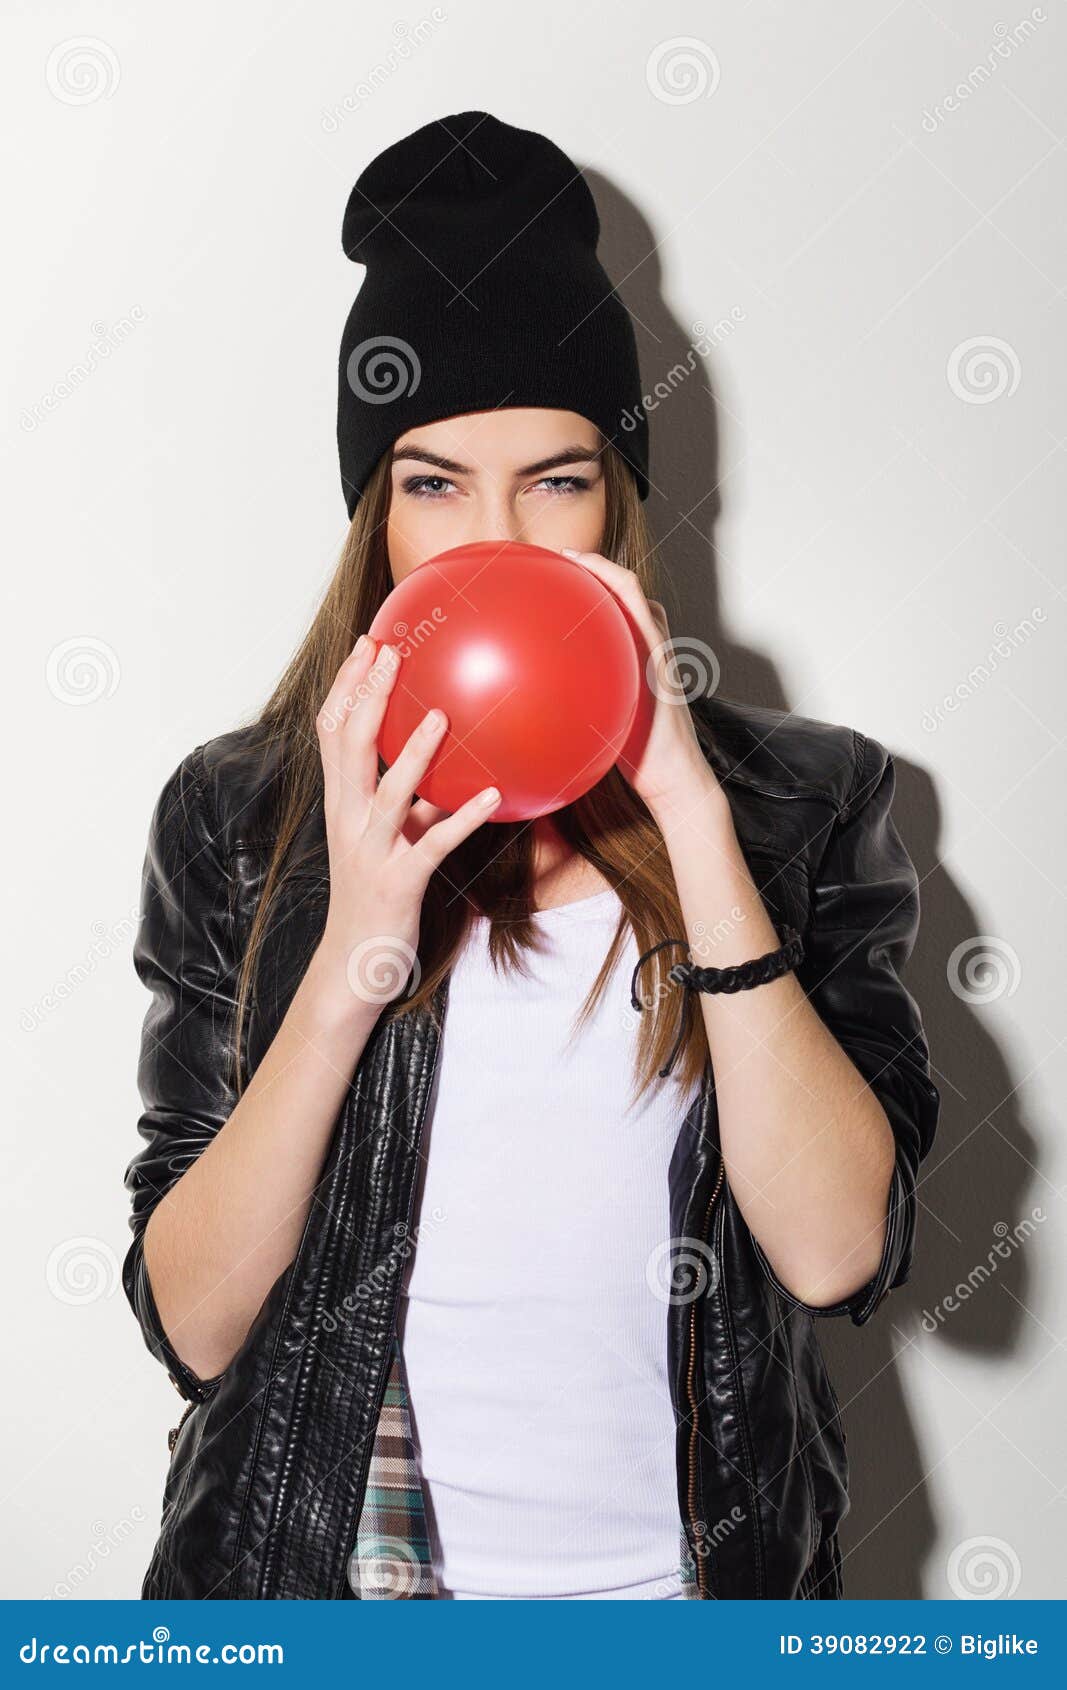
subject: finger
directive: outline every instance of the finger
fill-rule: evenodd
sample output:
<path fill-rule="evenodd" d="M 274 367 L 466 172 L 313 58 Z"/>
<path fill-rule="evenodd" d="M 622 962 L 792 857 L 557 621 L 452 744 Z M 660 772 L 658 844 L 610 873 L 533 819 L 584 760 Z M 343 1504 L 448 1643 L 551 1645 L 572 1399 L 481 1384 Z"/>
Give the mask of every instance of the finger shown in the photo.
<path fill-rule="evenodd" d="M 478 793 L 442 820 L 430 826 L 419 841 L 413 853 L 421 861 L 427 881 L 432 872 L 439 867 L 452 851 L 496 812 L 502 799 L 498 788 L 488 788 Z M 490 802 L 486 796 L 489 791 L 495 794 Z"/>
<path fill-rule="evenodd" d="M 376 787 L 367 832 L 373 832 L 391 841 L 409 817 L 416 788 L 422 780 L 447 731 L 448 718 L 441 709 L 433 709 L 427 712 L 405 742 L 400 752 Z"/>
<path fill-rule="evenodd" d="M 404 821 L 404 832 L 410 843 L 414 845 L 422 838 L 430 826 L 448 818 L 452 812 L 418 797 L 411 806 Z"/>
<path fill-rule="evenodd" d="M 563 548 L 564 553 L 594 574 L 618 599 L 651 648 L 660 642 L 661 632 L 636 573 L 605 558 L 600 554 Z"/>
<path fill-rule="evenodd" d="M 626 577 L 635 578 L 632 571 L 598 553 L 590 551 L 580 551 L 573 548 L 560 548 L 562 554 L 585 567 L 603 579 Z"/>
<path fill-rule="evenodd" d="M 669 636 L 669 622 L 665 608 L 661 602 L 649 600 L 648 604 L 659 631 L 664 636 Z"/>
<path fill-rule="evenodd" d="M 374 803 L 378 781 L 379 753 L 378 743 L 385 713 L 402 665 L 399 651 L 387 642 L 382 642 L 371 665 L 354 688 L 354 701 L 341 725 L 339 769 L 340 782 L 339 803 L 355 803 L 364 816 Z"/>
<path fill-rule="evenodd" d="M 342 753 L 341 730 L 355 701 L 356 691 L 368 672 L 375 657 L 375 643 L 367 636 L 362 636 L 340 667 L 316 718 L 316 728 L 324 774 L 324 799 L 331 809 L 335 806 L 341 783 L 340 765 Z"/>
<path fill-rule="evenodd" d="M 583 552 L 563 547 L 563 553 L 596 576 L 612 591 L 625 598 L 639 600 L 643 606 L 647 603 L 643 590 L 635 572 L 595 552 Z"/>

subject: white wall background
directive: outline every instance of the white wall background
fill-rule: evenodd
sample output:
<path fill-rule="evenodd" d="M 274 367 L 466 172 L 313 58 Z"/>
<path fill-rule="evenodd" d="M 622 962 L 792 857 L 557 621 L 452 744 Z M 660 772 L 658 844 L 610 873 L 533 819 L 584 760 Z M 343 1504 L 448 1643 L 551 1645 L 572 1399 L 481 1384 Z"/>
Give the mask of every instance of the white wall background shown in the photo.
<path fill-rule="evenodd" d="M 268 693 L 329 579 L 346 525 L 333 439 L 337 343 L 359 273 L 340 252 L 341 213 L 357 171 L 381 148 L 431 118 L 474 107 L 551 134 L 589 174 L 606 228 L 601 254 L 634 315 L 649 393 L 700 332 L 730 325 L 653 417 L 653 517 L 671 567 L 671 628 L 715 647 L 725 693 L 857 726 L 888 743 L 899 763 L 898 821 L 923 877 L 924 928 L 909 979 L 925 1008 L 946 1108 L 923 1185 L 919 1270 L 867 1329 L 826 1329 L 856 1467 L 845 1571 L 851 1596 L 1061 1595 L 1065 1517 L 1063 1028 L 1063 585 L 1065 22 L 1060 0 L 1026 11 L 985 0 L 700 4 L 655 0 L 510 8 L 475 0 L 430 5 L 189 3 L 181 11 L 91 0 L 7 7 L 0 80 L 7 174 L 5 518 L 8 598 L 6 1024 L 7 1423 L 0 1449 L 10 1522 L 0 1552 L 5 1596 L 135 1596 L 154 1541 L 169 1428 L 181 1403 L 143 1347 L 117 1278 L 128 1235 L 122 1170 L 136 1147 L 136 1057 L 146 998 L 129 961 L 147 819 L 163 780 L 186 750 L 246 717 Z M 934 1312 L 1001 1241 L 996 1272 L 949 1312 Z M 968 944 L 991 964 L 969 985 L 955 950 Z"/>

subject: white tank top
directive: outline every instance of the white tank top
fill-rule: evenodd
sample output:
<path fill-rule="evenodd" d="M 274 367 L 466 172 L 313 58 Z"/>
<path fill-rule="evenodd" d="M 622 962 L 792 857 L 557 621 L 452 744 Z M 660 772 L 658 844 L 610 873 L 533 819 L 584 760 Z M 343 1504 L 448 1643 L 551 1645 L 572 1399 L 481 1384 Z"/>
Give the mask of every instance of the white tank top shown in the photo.
<path fill-rule="evenodd" d="M 637 952 L 632 931 L 594 1016 L 568 1048 L 571 1024 L 604 960 L 622 906 L 612 890 L 533 915 L 552 950 L 525 954 L 530 978 L 489 963 L 487 918 L 479 918 L 453 967 L 437 1069 L 428 1105 L 413 1219 L 416 1245 L 403 1273 L 399 1331 L 440 1594 L 458 1598 L 668 1598 L 679 1595 L 680 1514 L 675 1427 L 667 1370 L 668 1166 L 681 1123 L 700 1086 L 684 1095 L 675 1074 L 655 1082 L 635 1110 L 630 1098 L 638 1015 L 630 1006 L 629 987 Z"/>

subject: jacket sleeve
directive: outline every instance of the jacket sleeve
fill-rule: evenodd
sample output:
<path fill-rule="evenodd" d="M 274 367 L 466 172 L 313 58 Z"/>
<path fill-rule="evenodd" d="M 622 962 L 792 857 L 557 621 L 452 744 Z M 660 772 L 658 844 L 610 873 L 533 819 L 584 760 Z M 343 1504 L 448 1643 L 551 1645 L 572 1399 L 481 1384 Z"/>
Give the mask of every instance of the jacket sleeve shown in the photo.
<path fill-rule="evenodd" d="M 797 975 L 811 1003 L 875 1094 L 889 1119 L 896 1145 L 895 1166 L 889 1191 L 886 1235 L 880 1264 L 873 1278 L 846 1301 L 824 1307 L 798 1301 L 777 1278 L 755 1240 L 756 1253 L 774 1286 L 788 1301 L 818 1316 L 848 1314 L 856 1325 L 866 1323 L 890 1290 L 907 1281 L 913 1256 L 917 1209 L 916 1186 L 919 1164 L 931 1148 L 940 1109 L 940 1095 L 931 1078 L 929 1053 L 918 1006 L 900 978 L 917 936 L 920 909 L 918 878 L 890 814 L 896 778 L 891 754 L 876 741 L 857 734 L 857 768 L 851 794 L 833 826 L 812 890 L 812 917 Z"/>
<path fill-rule="evenodd" d="M 199 1402 L 211 1394 L 218 1380 L 201 1380 L 180 1360 L 160 1322 L 144 1260 L 143 1237 L 151 1213 L 227 1120 L 237 1102 L 232 1066 L 237 968 L 229 903 L 229 876 L 205 797 L 202 747 L 195 749 L 169 777 L 154 807 L 143 868 L 141 909 L 133 953 L 135 971 L 152 996 L 143 1022 L 137 1080 L 144 1109 L 137 1126 L 145 1145 L 126 1168 L 125 1185 L 132 1201 L 132 1242 L 123 1264 L 123 1285 L 150 1351 L 161 1361 L 182 1397 Z"/>

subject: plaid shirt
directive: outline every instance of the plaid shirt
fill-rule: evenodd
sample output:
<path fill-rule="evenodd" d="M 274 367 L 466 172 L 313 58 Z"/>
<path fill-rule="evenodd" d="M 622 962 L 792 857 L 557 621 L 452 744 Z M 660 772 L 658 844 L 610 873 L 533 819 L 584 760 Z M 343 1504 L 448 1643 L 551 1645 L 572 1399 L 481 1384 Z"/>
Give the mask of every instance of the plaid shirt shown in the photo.
<path fill-rule="evenodd" d="M 390 1370 L 372 1452 L 365 1498 L 357 1530 L 356 1546 L 349 1559 L 348 1578 L 354 1594 L 361 1599 L 435 1599 L 439 1593 L 433 1568 L 420 1474 L 408 1408 L 408 1400 L 398 1337 L 394 1337 Z M 695 1568 L 684 1531 L 680 1526 L 679 1568 L 683 1597 L 698 1597 Z"/>

